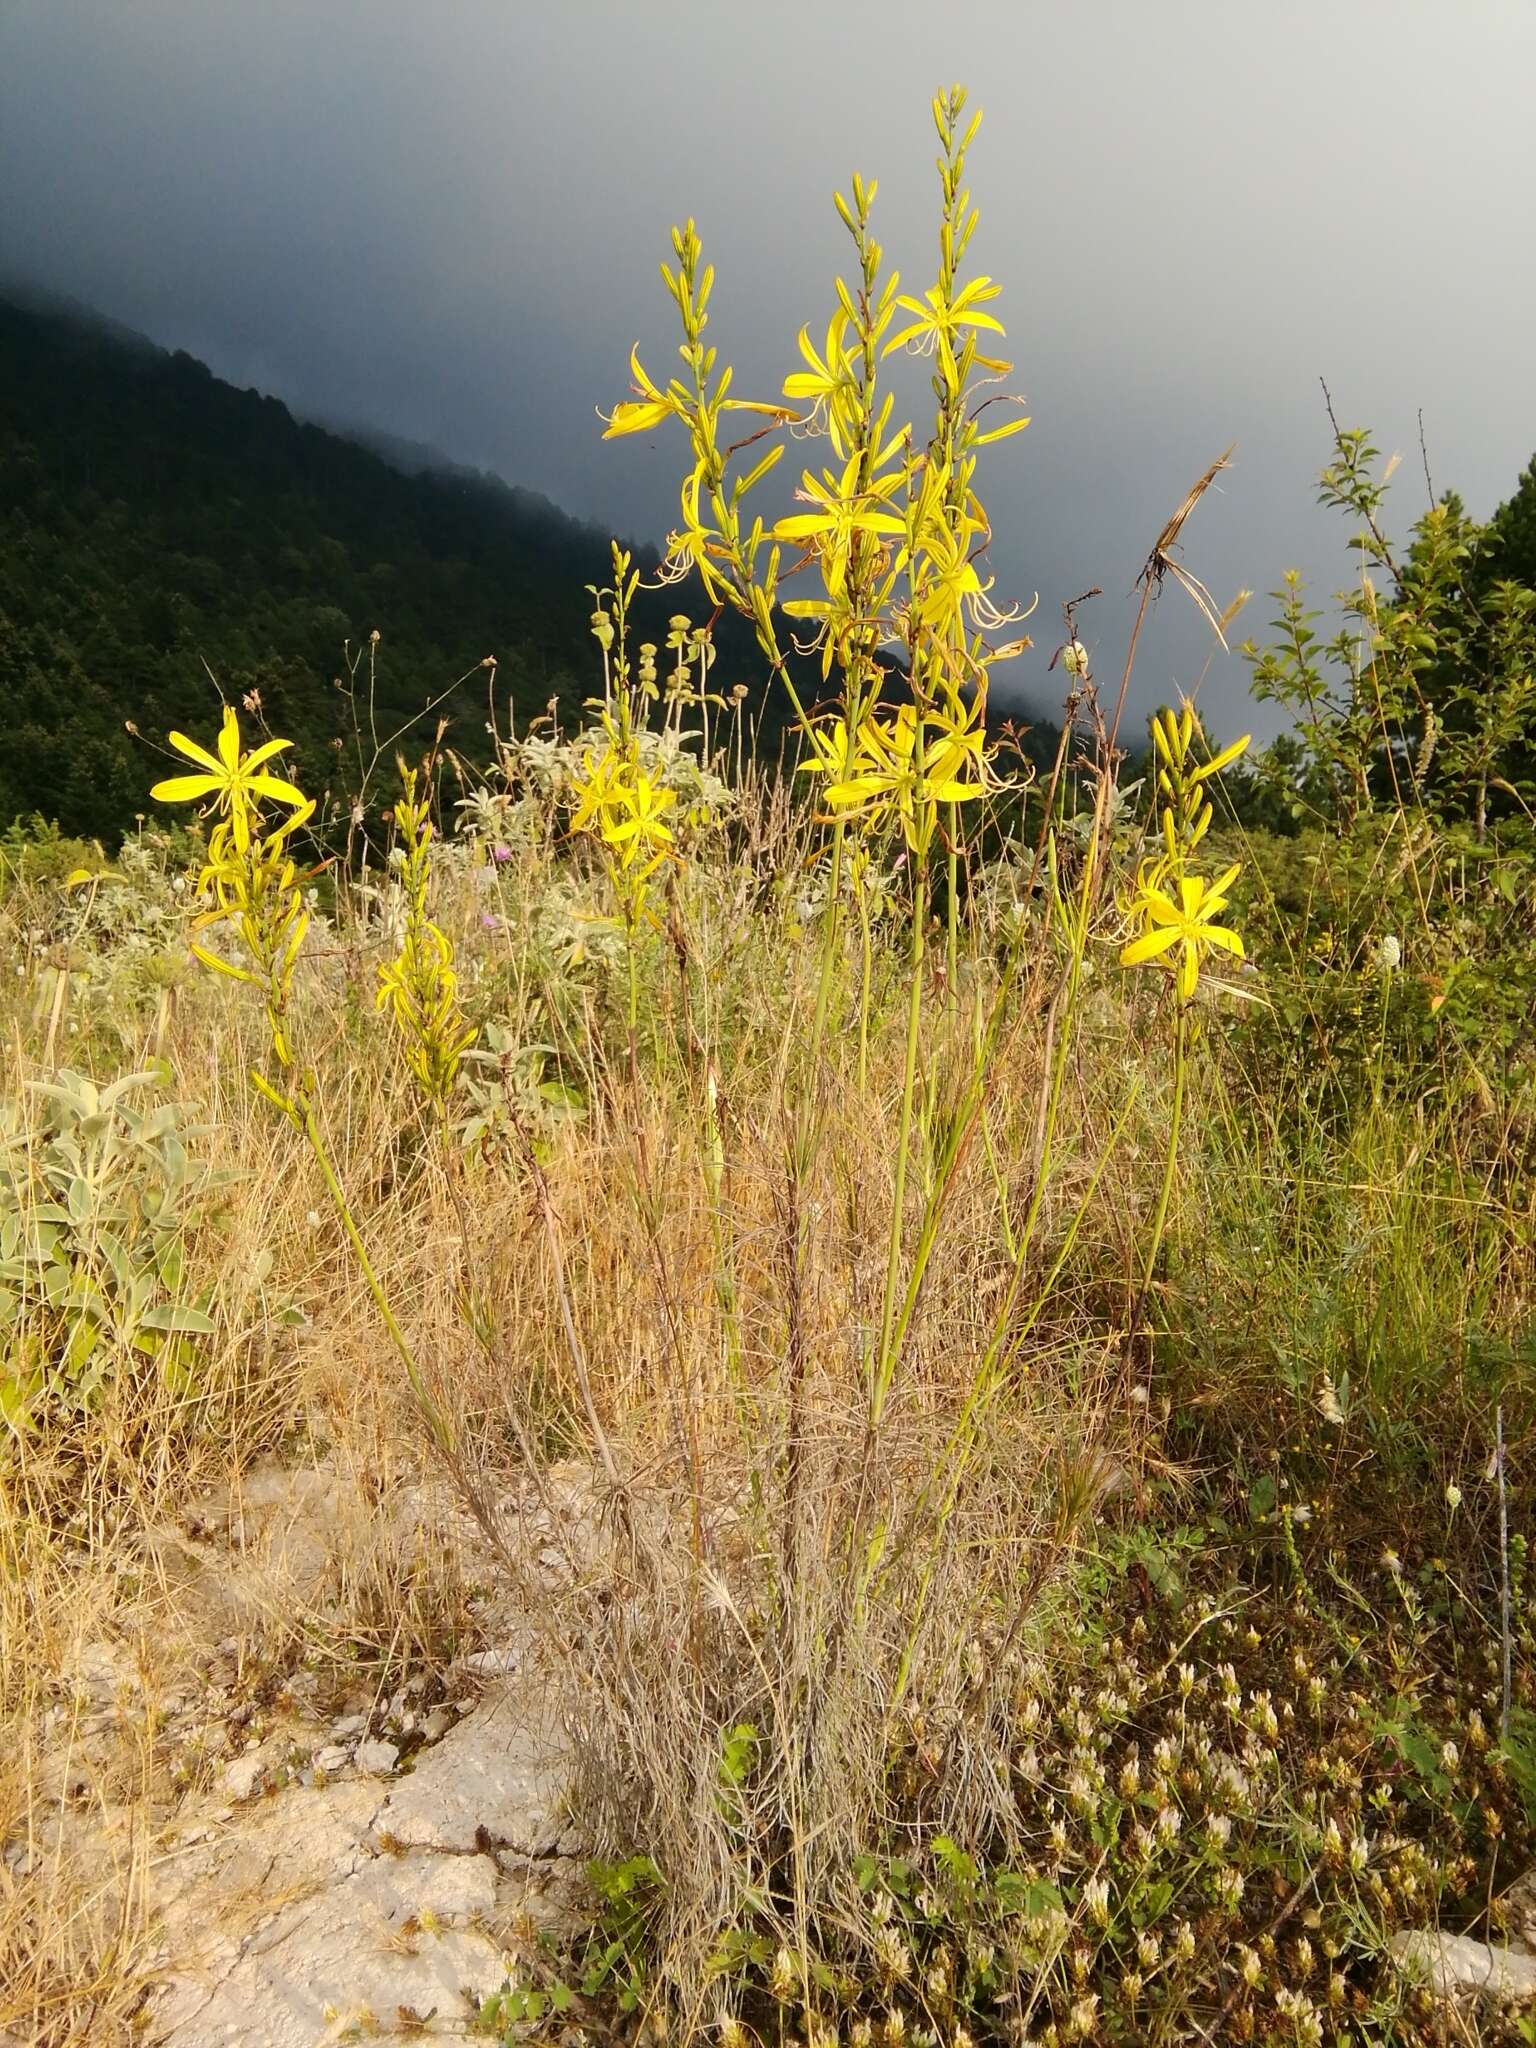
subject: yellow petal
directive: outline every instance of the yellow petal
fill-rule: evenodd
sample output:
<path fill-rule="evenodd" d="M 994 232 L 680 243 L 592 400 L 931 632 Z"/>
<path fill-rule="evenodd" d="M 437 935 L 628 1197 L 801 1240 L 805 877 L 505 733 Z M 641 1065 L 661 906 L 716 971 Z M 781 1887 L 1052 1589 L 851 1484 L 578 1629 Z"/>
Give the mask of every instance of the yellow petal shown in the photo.
<path fill-rule="evenodd" d="M 169 744 L 189 759 L 217 774 L 222 774 L 221 762 L 213 754 L 181 732 L 173 730 L 168 734 Z"/>
<path fill-rule="evenodd" d="M 247 971 L 232 964 L 194 942 L 190 942 L 190 951 L 203 964 L 213 970 L 239 981 L 253 982 L 256 978 Z"/>
<path fill-rule="evenodd" d="M 626 401 L 616 405 L 607 420 L 602 438 L 606 440 L 649 430 L 670 417 L 674 409 L 669 401 Z"/>
<path fill-rule="evenodd" d="M 149 790 L 153 801 L 164 802 L 196 801 L 225 787 L 225 779 L 222 773 L 168 778 L 157 783 Z"/>
<path fill-rule="evenodd" d="M 1179 933 L 1176 927 L 1164 927 L 1144 933 L 1123 948 L 1120 955 L 1121 966 L 1135 966 L 1159 957 L 1165 953 L 1178 941 Z"/>
<path fill-rule="evenodd" d="M 1031 424 L 1031 416 L 1022 416 L 976 437 L 975 446 L 984 446 L 1001 440 L 1026 429 Z"/>
<path fill-rule="evenodd" d="M 301 808 L 308 802 L 301 790 L 294 785 L 278 778 L 265 775 L 256 775 L 250 778 L 249 785 L 252 792 L 275 800 L 288 803 Z"/>
<path fill-rule="evenodd" d="M 1211 894 L 1225 896 L 1241 872 L 1240 864 L 1234 863 L 1220 875 L 1212 885 Z"/>
<path fill-rule="evenodd" d="M 836 523 L 834 516 L 827 513 L 795 515 L 779 520 L 773 528 L 774 538 L 794 540 L 815 538 L 832 530 Z"/>
<path fill-rule="evenodd" d="M 290 741 L 278 738 L 269 740 L 246 756 L 242 765 L 247 772 L 253 771 L 264 762 L 290 746 Z"/>
<path fill-rule="evenodd" d="M 1159 926 L 1169 926 L 1177 928 L 1185 922 L 1184 913 L 1162 889 L 1146 891 L 1138 908 Z"/>

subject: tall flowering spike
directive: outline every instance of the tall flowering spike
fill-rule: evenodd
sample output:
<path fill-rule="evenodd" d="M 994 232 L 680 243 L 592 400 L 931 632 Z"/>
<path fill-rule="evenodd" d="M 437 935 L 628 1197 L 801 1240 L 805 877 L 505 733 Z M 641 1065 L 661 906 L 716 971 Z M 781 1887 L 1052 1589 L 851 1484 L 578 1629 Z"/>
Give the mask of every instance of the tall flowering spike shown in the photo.
<path fill-rule="evenodd" d="M 1128 908 L 1136 932 L 1120 953 L 1121 964 L 1127 968 L 1157 962 L 1172 973 L 1179 1004 L 1192 1001 L 1204 963 L 1215 952 L 1245 958 L 1241 935 L 1217 921 L 1241 869 L 1236 863 L 1209 882 L 1189 865 L 1211 824 L 1212 808 L 1203 785 L 1242 754 L 1249 742 L 1247 735 L 1200 763 L 1193 757 L 1196 739 L 1204 746 L 1204 737 L 1192 704 L 1186 699 L 1178 712 L 1162 710 L 1151 721 L 1159 799 L 1159 854 L 1143 865 Z"/>
<path fill-rule="evenodd" d="M 816 543 L 821 551 L 823 580 L 829 598 L 837 599 L 845 588 L 854 538 L 862 533 L 897 539 L 905 534 L 906 522 L 889 509 L 887 501 L 900 480 L 892 475 L 861 488 L 858 472 L 859 457 L 851 454 L 841 474 L 835 478 L 829 473 L 820 480 L 806 471 L 798 496 L 817 509 L 779 519 L 773 530 L 776 539 Z"/>
<path fill-rule="evenodd" d="M 857 378 L 843 346 L 849 320 L 841 308 L 833 315 L 827 330 L 824 356 L 819 355 L 811 342 L 808 329 L 802 327 L 799 337 L 799 348 L 808 368 L 785 377 L 783 388 L 785 397 L 811 404 L 812 410 L 807 426 L 825 425 L 835 453 L 845 461 L 848 453 L 842 418 L 842 405 L 850 394 L 857 395 Z"/>
<path fill-rule="evenodd" d="M 405 905 L 405 929 L 398 955 L 379 969 L 378 1007 L 390 1009 L 412 1072 L 429 1106 L 440 1115 L 447 1111 L 463 1055 L 477 1034 L 465 1020 L 460 1005 L 451 942 L 429 915 L 430 849 L 433 833 L 427 800 L 416 795 L 416 773 L 401 764 L 402 794 L 394 809 L 402 856 L 401 881 Z"/>
<path fill-rule="evenodd" d="M 200 767 L 200 773 L 162 780 L 150 792 L 156 800 L 170 802 L 214 800 L 215 820 L 198 886 L 211 905 L 194 920 L 194 931 L 222 924 L 231 928 L 246 955 L 243 964 L 194 941 L 190 950 L 209 969 L 257 986 L 264 995 L 271 1041 L 279 1065 L 286 1070 L 294 1064 L 286 1021 L 296 967 L 309 922 L 300 876 L 289 843 L 314 814 L 314 805 L 296 785 L 265 772 L 265 763 L 290 745 L 276 738 L 247 753 L 241 751 L 237 715 L 227 706 L 214 753 L 176 731 L 169 735 L 173 747 Z M 263 807 L 268 802 L 287 807 L 274 821 Z"/>
<path fill-rule="evenodd" d="M 675 858 L 675 835 L 665 816 L 676 804 L 676 794 L 641 765 L 638 737 L 623 738 L 616 728 L 609 731 L 607 744 L 601 754 L 584 753 L 584 774 L 574 787 L 570 822 L 572 831 L 594 837 L 603 849 L 626 927 L 633 932 L 644 919 L 652 879 L 665 862 Z"/>
<path fill-rule="evenodd" d="M 932 841 L 939 806 L 962 803 L 984 795 L 987 785 L 985 730 L 978 706 L 941 706 L 921 714 L 910 704 L 900 706 L 890 718 L 870 712 L 858 727 L 849 760 L 845 727 L 840 719 L 813 729 L 814 758 L 801 762 L 802 771 L 826 775 L 825 801 L 834 812 L 868 832 L 894 815 L 909 846 L 924 850 Z"/>

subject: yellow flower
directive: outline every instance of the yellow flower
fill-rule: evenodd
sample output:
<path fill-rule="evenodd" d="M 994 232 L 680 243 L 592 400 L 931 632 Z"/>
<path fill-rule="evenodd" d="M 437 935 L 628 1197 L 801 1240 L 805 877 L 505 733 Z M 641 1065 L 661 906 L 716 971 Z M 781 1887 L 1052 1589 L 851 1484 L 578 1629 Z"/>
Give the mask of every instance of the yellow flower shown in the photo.
<path fill-rule="evenodd" d="M 918 317 L 887 342 L 885 354 L 911 344 L 921 353 L 937 352 L 946 369 L 953 374 L 955 344 L 962 328 L 993 331 L 1001 335 L 1006 331 L 996 318 L 977 309 L 983 304 L 999 296 L 1001 288 L 988 277 L 980 275 L 969 282 L 952 300 L 947 300 L 941 286 L 930 287 L 921 300 L 902 294 L 897 304 Z M 976 360 L 988 368 L 1001 368 L 992 359 L 977 356 Z"/>
<path fill-rule="evenodd" d="M 672 416 L 678 409 L 674 399 L 658 389 L 640 364 L 637 348 L 631 352 L 630 364 L 635 387 L 641 395 L 640 399 L 618 403 L 606 418 L 604 440 L 646 431 Z"/>
<path fill-rule="evenodd" d="M 585 780 L 576 784 L 570 829 L 594 834 L 617 860 L 618 867 L 633 890 L 643 883 L 667 857 L 675 839 L 663 816 L 677 801 L 676 793 L 646 772 L 632 752 L 611 744 L 600 757 L 584 754 Z"/>
<path fill-rule="evenodd" d="M 389 1007 L 402 1040 L 409 1065 L 430 1105 L 441 1114 L 447 1110 L 463 1054 L 477 1034 L 461 1014 L 451 941 L 430 916 L 431 841 L 434 836 L 426 798 L 417 799 L 417 774 L 401 763 L 402 793 L 394 812 L 399 841 L 406 927 L 396 959 L 379 967 L 378 1009 Z"/>
<path fill-rule="evenodd" d="M 676 582 L 696 570 L 711 601 L 718 602 L 726 590 L 715 564 L 729 560 L 729 551 L 723 544 L 717 530 L 704 522 L 700 508 L 703 472 L 697 466 L 684 481 L 679 495 L 683 525 L 669 533 L 666 556 L 657 579 L 663 583 Z"/>
<path fill-rule="evenodd" d="M 629 869 L 646 854 L 654 855 L 651 866 L 665 856 L 665 849 L 673 845 L 674 835 L 661 820 L 661 814 L 676 802 L 676 792 L 652 780 L 643 769 L 635 768 L 633 783 L 619 785 L 615 801 L 619 815 L 602 826 L 604 841 L 619 854 L 622 868 Z"/>
<path fill-rule="evenodd" d="M 916 608 L 919 621 L 941 635 L 964 635 L 964 610 L 968 605 L 975 615 L 992 586 L 992 579 L 981 580 L 970 554 L 972 541 L 980 531 L 971 520 L 962 520 L 956 532 L 936 524 L 923 538 L 924 574 Z"/>
<path fill-rule="evenodd" d="M 905 521 L 879 506 L 898 479 L 886 478 L 867 491 L 858 491 L 858 454 L 851 455 L 840 479 L 816 479 L 807 471 L 802 480 L 801 498 L 818 506 L 817 510 L 780 519 L 773 529 L 775 539 L 819 542 L 822 550 L 824 584 L 830 596 L 839 597 L 845 585 L 849 553 L 856 533 L 868 533 L 887 536 L 905 536 Z"/>
<path fill-rule="evenodd" d="M 928 843 L 937 804 L 965 802 L 984 794 L 985 731 L 978 707 L 925 713 L 920 720 L 915 706 L 902 705 L 891 719 L 868 716 L 859 729 L 852 768 L 826 787 L 826 802 L 872 824 L 894 808 L 908 843 L 917 848 Z"/>
<path fill-rule="evenodd" d="M 1240 959 L 1245 957 L 1242 939 L 1236 932 L 1215 922 L 1240 869 L 1234 864 L 1211 884 L 1194 875 L 1181 875 L 1176 883 L 1177 894 L 1153 881 L 1144 885 L 1133 909 L 1146 928 L 1123 948 L 1120 957 L 1122 966 L 1135 966 L 1176 954 L 1176 958 L 1167 962 L 1174 972 L 1179 1000 L 1187 1003 L 1193 996 L 1204 957 L 1212 950 L 1221 950 Z"/>
<path fill-rule="evenodd" d="M 245 950 L 248 965 L 237 964 L 193 940 L 189 949 L 202 964 L 235 980 L 255 984 L 265 996 L 271 1041 L 278 1060 L 285 1069 L 294 1062 L 286 1031 L 286 1015 L 298 957 L 309 924 L 301 878 L 286 841 L 310 821 L 316 806 L 291 785 L 260 773 L 260 763 L 287 742 L 274 742 L 241 759 L 234 714 L 227 711 L 219 745 L 218 774 L 177 779 L 157 786 L 155 795 L 171 800 L 217 794 L 226 812 L 210 831 L 207 858 L 197 885 L 211 903 L 192 920 L 194 932 L 225 921 L 232 925 Z M 274 794 L 294 807 L 271 825 L 264 821 L 256 798 Z M 216 760 L 178 735 L 172 735 L 189 757 Z"/>
<path fill-rule="evenodd" d="M 840 717 L 811 725 L 806 734 L 813 757 L 801 760 L 796 767 L 799 773 L 827 774 L 842 777 L 849 759 L 846 721 Z"/>
<path fill-rule="evenodd" d="M 236 848 L 243 852 L 251 841 L 251 810 L 256 799 L 265 798 L 291 805 L 296 811 L 307 803 L 301 791 L 289 782 L 262 772 L 263 764 L 290 746 L 289 740 L 271 739 L 249 753 L 241 755 L 237 714 L 226 705 L 215 755 L 176 730 L 168 734 L 170 744 L 204 772 L 165 779 L 155 784 L 150 792 L 153 800 L 165 802 L 197 801 L 211 796 L 232 827 Z"/>
<path fill-rule="evenodd" d="M 817 354 L 806 328 L 800 330 L 799 347 L 808 369 L 792 373 L 784 380 L 783 391 L 787 398 L 811 402 L 813 422 L 824 418 L 836 454 L 843 459 L 847 454 L 838 416 L 839 399 L 855 390 L 855 380 L 843 346 L 848 316 L 840 309 L 833 316 L 827 331 L 824 357 Z"/>
<path fill-rule="evenodd" d="M 602 831 L 605 813 L 618 802 L 616 780 L 621 763 L 619 755 L 609 750 L 596 760 L 589 749 L 582 755 L 587 778 L 575 786 L 576 803 L 570 819 L 572 833 Z"/>

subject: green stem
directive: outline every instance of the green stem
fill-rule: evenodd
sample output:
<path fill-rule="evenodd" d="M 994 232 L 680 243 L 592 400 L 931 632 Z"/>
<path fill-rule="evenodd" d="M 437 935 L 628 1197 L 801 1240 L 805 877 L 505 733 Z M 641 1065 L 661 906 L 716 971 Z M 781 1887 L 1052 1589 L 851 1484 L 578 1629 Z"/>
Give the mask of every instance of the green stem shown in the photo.
<path fill-rule="evenodd" d="M 958 848 L 960 825 L 958 803 L 951 803 L 948 807 L 949 841 L 947 869 L 948 902 L 947 959 L 949 1000 L 954 1003 L 958 991 L 959 922 L 958 899 L 959 855 Z"/>
<path fill-rule="evenodd" d="M 872 982 L 872 944 L 868 907 L 861 889 L 859 901 L 861 952 L 861 977 L 858 1064 L 858 1088 L 861 1099 L 866 1092 L 868 1055 L 869 1016 Z"/>
<path fill-rule="evenodd" d="M 452 1451 L 452 1435 L 449 1424 L 427 1386 L 413 1350 L 394 1313 L 365 1244 L 307 1096 L 285 1097 L 279 1104 L 306 1140 L 319 1166 L 333 1204 L 381 1318 L 401 1358 L 415 1402 L 439 1448 L 446 1454 Z"/>
<path fill-rule="evenodd" d="M 628 988 L 628 1018 L 629 1052 L 632 1084 L 637 1082 L 638 1064 L 637 1047 L 639 1000 L 639 986 L 636 948 L 637 920 L 631 917 L 626 938 L 626 953 Z"/>
<path fill-rule="evenodd" d="M 1161 1187 L 1152 1225 L 1133 1327 L 1140 1323 L 1163 1240 L 1176 1170 L 1185 1097 L 1189 1047 L 1190 1005 L 1179 1000 L 1176 1020 L 1174 1095 L 1170 1118 L 1168 1144 Z"/>
<path fill-rule="evenodd" d="M 1385 1056 L 1392 984 L 1392 969 L 1383 967 L 1382 973 L 1383 981 L 1380 1023 L 1372 1083 L 1372 1110 L 1380 1110 L 1383 1084 Z"/>
<path fill-rule="evenodd" d="M 907 1173 L 910 1155 L 914 1097 L 920 1035 L 927 910 L 927 869 L 924 849 L 914 853 L 914 893 L 910 947 L 908 1009 L 903 1072 L 903 1084 L 890 1233 L 879 1346 L 876 1355 L 869 1419 L 871 1431 L 878 1427 L 894 1373 L 897 1351 L 894 1336 L 900 1275 Z"/>
<path fill-rule="evenodd" d="M 995 1320 L 990 1341 L 951 1436 L 925 1482 L 907 1520 L 914 1533 L 942 1476 L 945 1484 L 935 1519 L 931 1544 L 923 1566 L 892 1698 L 892 1712 L 905 1695 L 939 1552 L 985 1415 L 1005 1381 L 1008 1367 L 1033 1330 L 1077 1242 L 1080 1231 L 1137 1097 L 1134 1088 L 1102 1153 L 1053 1262 L 1017 1330 L 1009 1330 L 1023 1265 L 1016 1259 L 1007 1300 Z M 886 1566 L 887 1570 L 905 1546 L 899 1539 Z"/>

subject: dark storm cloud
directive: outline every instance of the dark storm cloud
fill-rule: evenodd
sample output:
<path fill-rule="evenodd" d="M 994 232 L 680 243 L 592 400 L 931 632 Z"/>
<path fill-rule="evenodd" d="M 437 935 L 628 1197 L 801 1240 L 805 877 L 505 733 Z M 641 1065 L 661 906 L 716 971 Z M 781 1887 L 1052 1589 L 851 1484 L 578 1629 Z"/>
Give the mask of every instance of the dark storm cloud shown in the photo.
<path fill-rule="evenodd" d="M 1106 671 L 1123 651 L 1127 588 L 1162 521 L 1209 459 L 1235 439 L 1238 462 L 1188 528 L 1188 561 L 1220 597 L 1254 585 L 1248 630 L 1268 615 L 1261 595 L 1294 563 L 1331 590 L 1346 558 L 1311 491 L 1327 442 L 1316 377 L 1327 374 L 1345 421 L 1372 421 L 1385 448 L 1402 448 L 1398 521 L 1423 503 L 1415 412 L 1423 406 L 1437 483 L 1454 483 L 1478 512 L 1505 495 L 1536 440 L 1530 373 L 1536 172 L 1527 94 L 1536 71 L 1536 9 L 1526 0 L 1296 0 L 1281 9 L 1249 0 L 1014 0 L 940 7 L 912 0 L 747 8 L 673 0 L 437 0 L 0 1 L 0 270 L 68 293 L 320 418 L 380 425 L 527 484 L 612 529 L 659 537 L 674 510 L 678 449 L 600 444 L 594 406 L 622 395 L 631 340 L 662 370 L 673 342 L 655 269 L 671 221 L 695 214 L 720 274 L 713 331 L 746 388 L 775 393 L 801 322 L 823 325 L 843 240 L 827 197 L 852 167 L 880 176 L 879 229 L 909 283 L 925 283 L 932 261 L 931 89 L 959 75 L 988 114 L 971 172 L 983 219 L 975 256 L 1007 286 L 1002 308 L 1035 425 L 997 452 L 989 491 L 999 586 L 1043 600 L 1020 682 L 1040 695 L 1061 599 L 1097 581 L 1110 594 L 1089 620 Z M 1182 597 L 1170 592 L 1142 657 L 1141 704 L 1200 678 L 1213 645 Z M 1243 720 L 1244 665 L 1217 653 L 1203 688 L 1219 729 Z"/>

